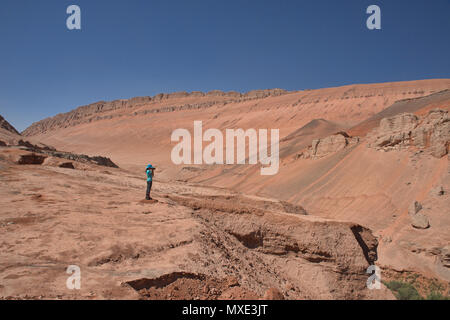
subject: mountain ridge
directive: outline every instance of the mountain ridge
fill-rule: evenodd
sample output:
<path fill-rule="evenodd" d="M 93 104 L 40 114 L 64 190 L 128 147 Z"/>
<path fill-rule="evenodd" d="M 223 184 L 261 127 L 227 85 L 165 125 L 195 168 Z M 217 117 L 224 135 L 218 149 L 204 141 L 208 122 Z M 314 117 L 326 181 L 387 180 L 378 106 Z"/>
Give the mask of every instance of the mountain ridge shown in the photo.
<path fill-rule="evenodd" d="M 21 134 L 15 129 L 15 127 L 10 124 L 4 117 L 0 115 L 0 128 L 1 128 L 14 134 L 19 135 Z"/>
<path fill-rule="evenodd" d="M 350 99 L 373 100 L 378 96 L 380 91 L 404 88 L 404 90 L 396 101 L 402 98 L 415 98 L 436 92 L 431 89 L 435 83 L 445 84 L 435 90 L 440 91 L 450 88 L 450 79 L 428 79 L 413 81 L 390 82 L 371 84 L 353 84 L 337 87 L 291 91 L 280 89 L 253 90 L 245 93 L 234 91 L 225 92 L 220 90 L 213 90 L 208 92 L 194 91 L 190 92 L 182 91 L 171 93 L 162 93 L 152 96 L 135 97 L 127 99 L 119 99 L 111 101 L 100 101 L 75 108 L 68 112 L 49 117 L 33 123 L 21 133 L 25 136 L 33 136 L 57 129 L 80 124 L 110 119 L 127 115 L 144 116 L 148 114 L 187 110 L 210 108 L 216 106 L 221 106 L 244 103 L 250 100 L 259 100 L 271 97 L 277 97 L 287 95 L 292 96 L 292 107 L 325 102 L 332 100 L 346 100 Z M 427 92 L 423 90 L 425 86 L 431 87 Z M 321 101 L 320 96 L 325 96 Z"/>

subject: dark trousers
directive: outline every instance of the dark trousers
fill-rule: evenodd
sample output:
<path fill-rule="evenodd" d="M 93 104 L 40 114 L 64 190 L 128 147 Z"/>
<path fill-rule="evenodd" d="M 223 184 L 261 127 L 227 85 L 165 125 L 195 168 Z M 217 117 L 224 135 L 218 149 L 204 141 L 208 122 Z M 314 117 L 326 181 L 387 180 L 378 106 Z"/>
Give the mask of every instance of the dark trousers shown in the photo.
<path fill-rule="evenodd" d="M 152 186 L 152 181 L 147 181 L 147 187 L 146 194 L 146 198 L 150 198 L 150 193 Z"/>

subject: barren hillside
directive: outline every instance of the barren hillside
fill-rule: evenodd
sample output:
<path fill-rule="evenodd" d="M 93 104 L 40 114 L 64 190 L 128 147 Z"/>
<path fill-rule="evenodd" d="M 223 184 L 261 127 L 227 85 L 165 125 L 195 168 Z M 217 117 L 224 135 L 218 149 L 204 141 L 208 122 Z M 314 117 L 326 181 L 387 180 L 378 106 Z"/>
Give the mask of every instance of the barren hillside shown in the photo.
<path fill-rule="evenodd" d="M 95 258 L 82 250 L 76 255 L 81 263 L 95 271 L 110 266 L 117 270 L 139 270 L 134 277 L 121 277 L 143 298 L 167 298 L 166 294 L 174 294 L 172 283 L 183 283 L 197 291 L 199 281 L 208 281 L 227 297 L 238 296 L 261 297 L 268 288 L 276 288 L 287 298 L 374 298 L 360 287 L 364 267 L 373 262 L 366 248 L 362 250 L 355 231 L 364 233 L 364 247 L 376 247 L 377 263 L 386 273 L 413 273 L 448 284 L 450 280 L 450 197 L 449 138 L 450 78 L 418 81 L 347 86 L 335 88 L 289 92 L 279 89 L 255 91 L 244 94 L 233 92 L 185 92 L 97 103 L 37 122 L 23 132 L 24 139 L 69 152 L 108 157 L 121 168 L 104 175 L 62 171 L 52 168 L 60 162 L 49 161 L 37 172 L 49 181 L 53 179 L 76 181 L 75 191 L 70 191 L 79 201 L 78 210 L 104 226 L 104 231 L 131 243 L 126 247 L 105 242 L 101 250 L 111 254 Z M 277 175 L 260 176 L 260 165 L 174 165 L 169 157 L 174 144 L 170 141 L 172 131 L 181 127 L 192 132 L 194 121 L 203 121 L 203 128 L 280 129 L 280 167 Z M 152 212 L 149 227 L 169 228 L 166 235 L 176 229 L 173 241 L 169 239 L 158 249 L 145 246 L 136 239 L 140 231 L 137 226 L 115 231 L 114 223 L 125 224 L 127 214 L 142 214 Z M 148 210 L 142 202 L 145 179 L 142 168 L 149 162 L 157 167 L 155 186 L 159 202 Z M 55 210 L 63 210 L 67 189 L 52 190 L 45 188 L 33 191 L 42 202 L 41 209 L 55 203 Z M 158 270 L 146 275 L 142 268 L 156 257 L 162 260 Z M 240 291 L 232 293 L 226 283 L 229 274 L 239 278 Z M 16 163 L 13 149 L 9 148 L 3 158 Z M 51 248 L 50 260 L 58 261 L 60 253 Z M 10 164 L 9 178 L 20 173 L 15 166 Z M 16 180 L 11 178 L 4 192 L 14 189 Z M 154 290 L 154 283 L 166 283 L 164 291 Z M 255 266 L 262 273 L 259 278 L 251 268 Z M 87 239 L 85 245 L 91 249 L 94 240 Z M 74 218 L 67 212 L 67 224 Z M 184 262 L 175 267 L 175 258 Z M 101 233 L 103 229 L 96 225 L 95 232 Z M 121 186 L 112 193 L 114 183 Z M 182 221 L 172 221 L 172 214 Z M 354 271 L 341 273 L 340 268 Z M 164 248 L 173 244 L 173 251 Z M 27 195 L 17 196 L 17 202 Z M 154 241 L 164 241 L 152 235 Z"/>
<path fill-rule="evenodd" d="M 171 168 L 170 151 L 173 146 L 170 141 L 171 132 L 179 127 L 192 131 L 194 120 L 202 120 L 204 128 L 216 128 L 222 130 L 229 128 L 279 128 L 281 140 L 315 119 L 323 119 L 331 122 L 340 127 L 350 127 L 374 115 L 388 107 L 398 100 L 423 96 L 450 88 L 450 79 L 361 85 L 353 85 L 335 88 L 289 92 L 281 90 L 272 90 L 256 91 L 245 94 L 234 92 L 224 93 L 220 91 L 164 94 L 148 97 L 97 103 L 46 119 L 32 125 L 23 132 L 24 135 L 63 150 L 94 155 L 99 154 L 109 157 L 123 167 L 142 166 L 151 160 L 161 169 Z M 173 173 L 171 169 L 167 174 Z"/>

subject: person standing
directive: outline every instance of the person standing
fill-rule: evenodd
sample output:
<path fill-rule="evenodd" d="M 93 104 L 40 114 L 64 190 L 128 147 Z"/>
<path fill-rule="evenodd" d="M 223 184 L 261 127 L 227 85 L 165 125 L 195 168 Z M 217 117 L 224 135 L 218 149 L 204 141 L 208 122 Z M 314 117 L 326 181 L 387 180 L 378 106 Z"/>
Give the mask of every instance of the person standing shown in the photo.
<path fill-rule="evenodd" d="M 154 174 L 155 167 L 153 167 L 150 163 L 146 168 L 147 181 L 146 200 L 152 200 L 152 197 L 151 199 L 150 194 L 152 186 L 152 182 Z"/>

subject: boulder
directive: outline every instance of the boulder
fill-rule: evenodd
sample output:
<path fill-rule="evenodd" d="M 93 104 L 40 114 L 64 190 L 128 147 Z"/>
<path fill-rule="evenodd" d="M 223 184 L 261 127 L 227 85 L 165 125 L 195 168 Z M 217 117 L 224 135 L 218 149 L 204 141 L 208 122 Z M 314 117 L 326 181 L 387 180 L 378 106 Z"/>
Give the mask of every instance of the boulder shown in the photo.
<path fill-rule="evenodd" d="M 430 227 L 429 221 L 428 217 L 424 214 L 420 212 L 422 210 L 422 206 L 419 202 L 415 201 L 415 202 L 411 204 L 408 210 L 411 219 L 411 223 L 414 228 L 422 229 L 426 229 Z"/>
<path fill-rule="evenodd" d="M 426 229 L 430 227 L 429 220 L 427 216 L 421 213 L 418 213 L 414 215 L 411 215 L 411 223 L 414 228 L 421 229 Z"/>
<path fill-rule="evenodd" d="M 335 135 L 329 136 L 316 142 L 313 142 L 313 154 L 318 157 L 322 157 L 328 155 L 328 154 L 337 152 L 345 148 L 347 144 L 347 142 L 346 138 L 342 135 L 338 134 L 339 135 Z"/>
<path fill-rule="evenodd" d="M 350 137 L 347 133 L 343 132 L 338 133 L 321 139 L 316 139 L 312 141 L 312 145 L 308 148 L 297 154 L 296 159 L 302 158 L 303 159 L 311 158 L 315 159 L 324 157 L 337 152 L 354 145 L 359 142 L 359 137 Z"/>

